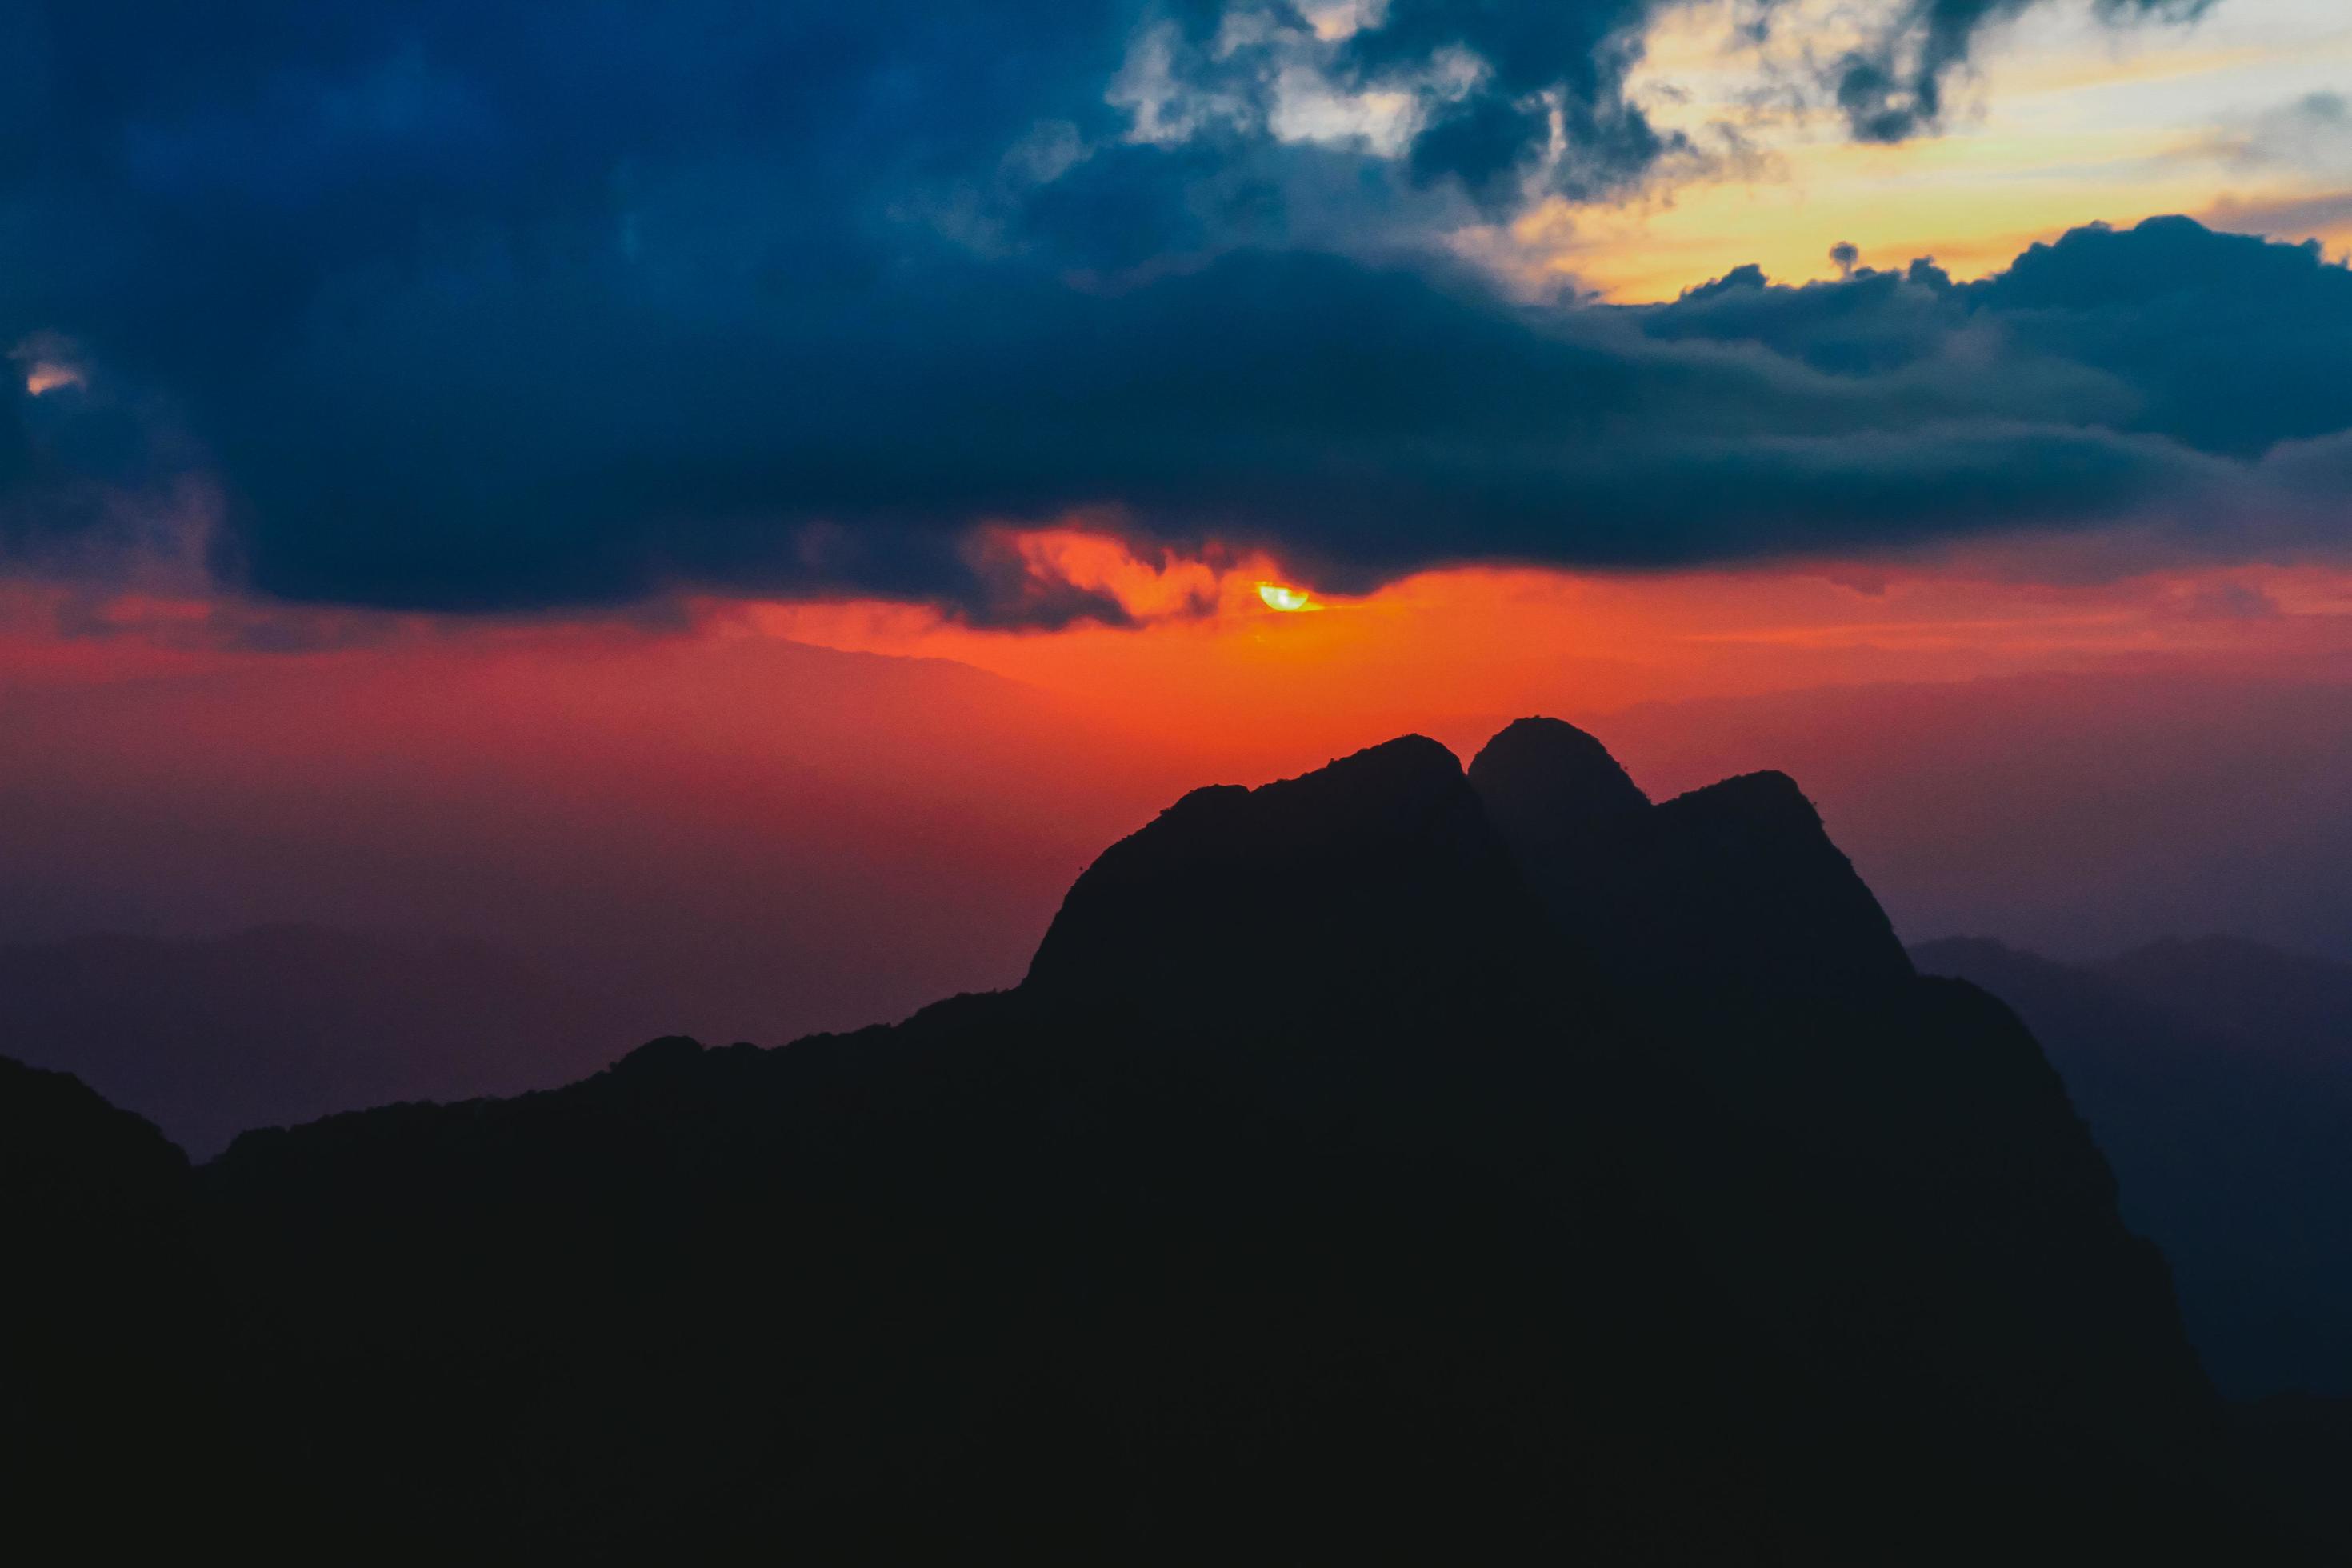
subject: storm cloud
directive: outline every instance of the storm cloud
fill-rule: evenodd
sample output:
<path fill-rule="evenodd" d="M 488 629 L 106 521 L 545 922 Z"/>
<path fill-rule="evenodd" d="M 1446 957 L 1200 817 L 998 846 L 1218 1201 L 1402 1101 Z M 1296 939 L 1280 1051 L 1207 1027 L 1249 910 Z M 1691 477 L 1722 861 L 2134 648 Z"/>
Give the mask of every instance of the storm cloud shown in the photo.
<path fill-rule="evenodd" d="M 1089 511 L 1157 541 L 1261 546 L 1321 586 L 1360 589 L 1423 566 L 1476 560 L 1641 566 L 1870 550 L 1997 529 L 2081 529 L 2190 510 L 2209 518 L 2336 483 L 2325 438 L 2352 426 L 2352 277 L 2312 250 L 2210 232 L 2183 218 L 2074 233 L 1981 283 L 1957 285 L 1929 263 L 1791 289 L 1745 268 L 1662 307 L 1526 302 L 1451 256 L 1447 230 L 1547 196 L 1600 202 L 1654 177 L 1673 145 L 1624 95 L 1654 3 L 1518 7 L 1399 0 L 1341 25 L 1303 10 L 1055 0 L 954 9 L 919 0 L 827 8 L 682 4 L 157 5 L 85 0 L 0 12 L 13 86 L 0 152 L 0 332 L 27 376 L 0 405 L 0 549 L 23 553 L 195 479 L 219 500 L 215 569 L 263 593 L 305 601 L 456 610 L 621 603 L 674 588 L 919 599 L 978 619 L 1118 615 L 1086 594 L 1006 600 L 973 530 Z"/>

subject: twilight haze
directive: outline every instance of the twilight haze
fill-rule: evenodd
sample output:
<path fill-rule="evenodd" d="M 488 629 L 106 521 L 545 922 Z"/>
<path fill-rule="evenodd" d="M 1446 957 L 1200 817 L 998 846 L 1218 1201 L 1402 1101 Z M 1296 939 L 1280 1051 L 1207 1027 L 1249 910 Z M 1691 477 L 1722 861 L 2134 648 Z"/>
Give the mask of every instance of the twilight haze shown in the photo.
<path fill-rule="evenodd" d="M 1424 0 L 607 5 L 19 0 L 0 7 L 0 342 L 14 357 L 0 432 L 0 942 L 123 932 L 194 940 L 278 921 L 488 940 L 612 1002 L 615 1051 L 659 1027 L 771 1043 L 1014 980 L 1087 859 L 1196 783 L 1275 779 L 1407 731 L 1470 752 L 1510 718 L 1546 711 L 1597 729 L 1654 797 L 1764 766 L 1795 773 L 1907 941 L 1992 934 L 2070 960 L 2209 931 L 2352 959 L 2352 20 L 2334 0 L 1593 0 L 1511 6 Z"/>

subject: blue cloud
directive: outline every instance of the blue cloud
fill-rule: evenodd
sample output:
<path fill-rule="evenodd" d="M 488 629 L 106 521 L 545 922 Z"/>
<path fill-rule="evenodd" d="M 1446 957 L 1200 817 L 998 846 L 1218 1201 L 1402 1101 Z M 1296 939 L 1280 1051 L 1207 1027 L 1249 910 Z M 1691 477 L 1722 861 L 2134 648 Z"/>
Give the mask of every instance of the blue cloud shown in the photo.
<path fill-rule="evenodd" d="M 2211 233 L 2184 220 L 2073 234 L 1984 283 L 1956 285 L 1930 265 L 1787 289 L 1746 268 L 1660 308 L 1515 304 L 1425 238 L 1510 188 L 1601 191 L 1641 178 L 1661 150 L 1621 93 L 1645 9 L 1614 3 L 1546 11 L 1396 0 L 1380 28 L 1331 41 L 1278 16 L 1280 48 L 1310 50 L 1336 85 L 1421 82 L 1425 112 L 1396 149 L 1282 140 L 1240 75 L 1169 82 L 1182 132 L 1138 140 L 1135 110 L 1112 100 L 1140 38 L 1174 28 L 1170 58 L 1243 71 L 1223 12 L 1074 0 L 947 9 L 919 0 L 831 8 L 656 4 L 155 5 L 86 0 L 8 12 L 22 138 L 0 143 L 0 338 L 63 333 L 88 368 L 88 387 L 0 401 L 0 550 L 88 524 L 93 486 L 154 487 L 200 469 L 225 497 L 221 569 L 290 599 L 469 610 L 625 601 L 675 586 L 906 596 L 982 618 L 1116 614 L 1090 596 L 1012 592 L 969 544 L 974 524 L 1116 507 L 1139 533 L 1261 543 L 1336 589 L 1448 561 L 1659 564 L 1877 547 L 1997 527 L 2089 527 L 2262 482 L 2266 450 L 2352 426 L 2343 380 L 2352 292 L 2315 251 Z M 1450 49 L 1483 62 L 1472 79 L 1414 75 Z"/>
<path fill-rule="evenodd" d="M 2316 241 L 2290 245 L 2214 232 L 2184 216 L 2152 218 L 2125 232 L 2095 224 L 2032 247 L 2001 274 L 1958 287 L 1933 266 L 1916 264 L 1906 273 L 1862 271 L 1842 282 L 1774 289 L 1753 271 L 1730 277 L 1645 316 L 1653 337 L 1752 344 L 1833 374 L 1892 374 L 1948 351 L 1959 342 L 1993 355 L 1983 372 L 1948 364 L 1946 377 L 2093 374 L 2109 379 L 2120 402 L 2096 416 L 2116 430 L 2158 436 L 2201 451 L 2252 459 L 2276 444 L 2352 427 L 2352 381 L 2339 368 L 2352 362 L 2352 272 L 2326 261 Z"/>

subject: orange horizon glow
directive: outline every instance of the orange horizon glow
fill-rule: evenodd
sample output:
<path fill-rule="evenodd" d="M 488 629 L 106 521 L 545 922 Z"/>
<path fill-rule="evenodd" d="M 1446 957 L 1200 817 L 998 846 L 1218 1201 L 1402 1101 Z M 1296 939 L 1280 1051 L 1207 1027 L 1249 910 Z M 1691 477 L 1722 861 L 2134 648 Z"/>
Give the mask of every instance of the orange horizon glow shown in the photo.
<path fill-rule="evenodd" d="M 2184 804 L 2179 837 L 2301 831 L 2341 794 L 2334 690 L 2352 690 L 2352 570 L 2332 566 L 2181 568 L 2089 583 L 2034 580 L 2015 558 L 1615 574 L 1476 567 L 1430 572 L 1302 614 L 1269 606 L 1258 585 L 1290 586 L 1272 563 L 1170 553 L 1068 528 L 992 543 L 1057 604 L 1064 571 L 1112 595 L 1124 619 L 1030 631 L 973 626 L 918 605 L 688 598 L 616 613 L 468 617 L 305 608 L 216 595 L 0 582 L 0 717 L 18 742 L 0 843 L 65 909 L 141 909 L 151 895 L 192 928 L 291 918 L 467 930 L 699 974 L 705 949 L 742 957 L 723 991 L 682 979 L 698 1030 L 748 1039 L 864 1025 L 961 990 L 1013 984 L 1070 882 L 1105 847 L 1202 784 L 1261 784 L 1411 731 L 1433 737 L 1465 761 L 1510 720 L 1541 712 L 1587 726 L 1662 795 L 1761 766 L 1795 773 L 1898 916 L 1932 937 L 2018 904 L 2003 877 L 2042 876 L 2044 893 L 2137 873 L 2147 840 L 2107 832 L 2103 802 L 2135 790 L 2145 812 Z M 2248 757 L 2255 791 L 2274 766 L 2286 793 L 2198 819 L 2220 760 Z M 2043 876 L 2083 843 L 2109 859 Z"/>
<path fill-rule="evenodd" d="M 723 668 L 735 649 L 765 642 L 961 664 L 1068 704 L 1075 719 L 1151 750 L 1252 757 L 1343 752 L 1412 730 L 1472 746 L 1496 722 L 1534 711 L 1594 717 L 1647 703 L 1748 697 L 1827 687 L 1950 682 L 2033 673 L 2186 668 L 2352 679 L 2352 570 L 2326 565 L 2183 567 L 2074 582 L 2063 559 L 2036 574 L 2018 552 L 1905 563 L 1821 563 L 1633 574 L 1471 566 L 1424 572 L 1356 597 L 1314 594 L 1260 556 L 1214 547 L 1189 555 L 1075 524 L 991 532 L 979 547 L 1013 568 L 1020 602 L 1056 605 L 1071 592 L 1097 596 L 1119 621 L 1081 617 L 1049 630 L 970 624 L 934 607 L 890 602 L 688 598 L 656 615 L 464 618 L 310 609 L 152 591 L 95 599 L 55 585 L 0 584 L 0 692 L 245 668 L 372 667 L 406 660 L 451 671 L 533 659 L 616 669 L 636 663 Z"/>
<path fill-rule="evenodd" d="M 1641 574 L 1582 574 L 1539 568 L 1460 567 L 1418 574 L 1357 598 L 1316 596 L 1244 565 L 1138 562 L 1157 577 L 1208 571 L 1215 580 L 1178 612 L 1116 626 L 1083 621 L 1049 631 L 971 626 L 932 608 L 872 601 L 815 603 L 700 600 L 692 613 L 707 627 L 864 653 L 955 660 L 1067 699 L 1112 725 L 1151 726 L 1194 745 L 1242 746 L 1244 737 L 1286 736 L 1342 751 L 1412 729 L 1454 744 L 1475 744 L 1492 721 L 1535 711 L 1597 715 L 1642 704 L 1866 684 L 1950 682 L 2044 671 L 2078 672 L 2174 665 L 2352 679 L 2352 571 L 2323 565 L 2182 567 L 2071 583 L 2060 560 L 2042 582 L 2014 553 L 1914 564 L 1822 563 Z M 1088 557 L 1098 577 L 1119 578 L 1105 554 Z M 1321 613 L 1302 615 L 1280 601 L 1294 596 Z"/>

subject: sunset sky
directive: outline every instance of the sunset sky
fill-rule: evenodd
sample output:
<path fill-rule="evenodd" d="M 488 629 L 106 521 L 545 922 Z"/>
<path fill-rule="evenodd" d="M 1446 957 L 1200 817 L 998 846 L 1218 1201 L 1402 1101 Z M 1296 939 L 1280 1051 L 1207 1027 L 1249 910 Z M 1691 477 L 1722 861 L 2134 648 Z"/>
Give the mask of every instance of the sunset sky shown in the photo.
<path fill-rule="evenodd" d="M 807 5 L 86 1 L 0 5 L 0 328 L 18 384 L 0 404 L 0 938 L 305 921 L 479 933 L 607 980 L 689 1028 L 763 1039 L 893 1016 L 943 992 L 1010 983 L 1086 859 L 1193 784 L 1274 778 L 1409 730 L 1467 752 L 1510 717 L 1549 711 L 1591 727 L 1655 795 L 1766 765 L 1794 773 L 1910 940 L 1986 932 L 2083 955 L 2172 931 L 2229 931 L 2352 959 L 2352 26 L 2340 0 L 1617 0 L 1501 7 L 1454 0 Z"/>

